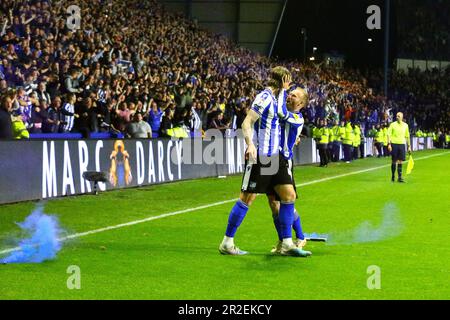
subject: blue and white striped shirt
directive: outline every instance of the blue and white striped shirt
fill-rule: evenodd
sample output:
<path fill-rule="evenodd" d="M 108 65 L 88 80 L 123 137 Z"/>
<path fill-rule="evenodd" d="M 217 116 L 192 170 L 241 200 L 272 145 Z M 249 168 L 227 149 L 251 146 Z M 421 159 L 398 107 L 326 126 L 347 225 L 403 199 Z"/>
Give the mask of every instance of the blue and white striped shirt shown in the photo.
<path fill-rule="evenodd" d="M 251 107 L 252 110 L 256 112 L 260 116 L 259 120 L 255 123 L 255 131 L 257 138 L 257 145 L 258 155 L 270 157 L 279 153 L 279 149 L 280 127 L 277 112 L 277 100 L 270 89 L 266 89 L 257 95 Z"/>
<path fill-rule="evenodd" d="M 106 104 L 106 92 L 103 88 L 99 88 L 97 92 L 98 97 L 98 101 L 100 101 L 102 103 Z"/>
<path fill-rule="evenodd" d="M 75 109 L 74 105 L 73 105 L 69 103 L 65 103 L 63 106 L 62 110 L 63 118 L 65 123 L 63 127 L 63 129 L 65 132 L 69 132 L 73 129 L 74 123 L 74 118 Z"/>
<path fill-rule="evenodd" d="M 287 96 L 286 92 L 282 91 L 279 96 L 278 105 L 278 115 L 280 118 L 281 135 L 280 136 L 280 154 L 287 160 L 291 160 L 293 157 L 293 149 L 295 145 L 297 140 L 301 133 L 304 125 L 304 119 L 301 113 L 293 113 L 287 110 L 286 104 Z"/>

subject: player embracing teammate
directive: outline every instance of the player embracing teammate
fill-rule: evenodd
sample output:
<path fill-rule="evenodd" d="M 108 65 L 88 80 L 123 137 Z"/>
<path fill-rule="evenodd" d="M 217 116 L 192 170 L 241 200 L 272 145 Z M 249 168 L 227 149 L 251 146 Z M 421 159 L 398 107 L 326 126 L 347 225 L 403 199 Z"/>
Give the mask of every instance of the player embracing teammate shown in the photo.
<path fill-rule="evenodd" d="M 238 228 L 241 224 L 257 194 L 267 194 L 274 218 L 274 222 L 280 241 L 272 252 L 284 255 L 303 257 L 311 255 L 311 253 L 302 249 L 305 243 L 301 230 L 300 221 L 294 207 L 297 196 L 293 174 L 292 157 L 292 150 L 300 135 L 304 123 L 303 118 L 299 112 L 307 103 L 308 99 L 306 91 L 300 88 L 295 89 L 288 95 L 286 91 L 290 86 L 291 80 L 291 73 L 285 67 L 276 67 L 271 70 L 271 74 L 268 85 L 255 99 L 247 116 L 242 125 L 244 138 L 248 147 L 245 153 L 246 164 L 242 182 L 240 197 L 231 210 L 225 235 L 223 240 L 219 247 L 220 253 L 228 255 L 243 255 L 248 253 L 239 249 L 234 243 L 234 237 Z M 294 225 L 297 237 L 296 244 L 292 238 L 292 229 Z M 286 106 L 287 101 L 290 108 Z"/>

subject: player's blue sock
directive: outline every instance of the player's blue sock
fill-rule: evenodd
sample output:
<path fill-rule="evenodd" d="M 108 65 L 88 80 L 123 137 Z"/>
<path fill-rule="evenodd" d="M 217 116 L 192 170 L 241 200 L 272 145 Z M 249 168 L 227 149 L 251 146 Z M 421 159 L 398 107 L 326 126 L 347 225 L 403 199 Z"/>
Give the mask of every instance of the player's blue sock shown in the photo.
<path fill-rule="evenodd" d="M 273 215 L 274 226 L 275 226 L 278 236 L 279 240 L 282 241 L 281 227 L 279 217 L 279 215 Z"/>
<path fill-rule="evenodd" d="M 294 202 L 281 202 L 279 214 L 279 217 L 281 229 L 282 239 L 291 238 L 292 238 L 292 227 L 294 219 Z"/>
<path fill-rule="evenodd" d="M 228 225 L 226 231 L 226 236 L 232 238 L 234 237 L 236 232 L 238 228 L 241 224 L 245 217 L 249 209 L 247 205 L 243 202 L 240 200 L 238 200 L 232 209 L 229 216 Z"/>
<path fill-rule="evenodd" d="M 302 230 L 301 223 L 301 219 L 296 209 L 294 212 L 294 217 L 293 228 L 296 234 L 297 239 L 304 240 L 304 236 Z"/>

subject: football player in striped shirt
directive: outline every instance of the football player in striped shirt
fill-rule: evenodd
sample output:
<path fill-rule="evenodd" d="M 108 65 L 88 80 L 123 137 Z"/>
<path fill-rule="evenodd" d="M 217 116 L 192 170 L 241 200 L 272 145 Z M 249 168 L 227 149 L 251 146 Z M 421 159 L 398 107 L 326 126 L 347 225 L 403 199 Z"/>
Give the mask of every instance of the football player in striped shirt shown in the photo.
<path fill-rule="evenodd" d="M 274 180 L 276 184 L 283 185 L 290 185 L 290 189 L 297 194 L 295 181 L 292 170 L 293 166 L 293 148 L 299 142 L 299 138 L 303 128 L 304 120 L 300 110 L 308 105 L 308 95 L 306 90 L 299 87 L 293 89 L 289 94 L 286 105 L 281 99 L 278 106 L 281 130 L 280 145 L 280 167 L 277 176 Z M 280 211 L 280 199 L 274 187 L 267 195 L 273 216 L 275 227 L 277 231 L 279 240 L 272 253 L 305 257 L 309 256 L 313 253 L 302 249 L 307 244 L 302 231 L 299 213 L 294 209 L 293 215 L 286 217 L 281 217 L 279 213 Z M 294 250 L 290 249 L 292 238 L 292 228 L 294 229 L 297 238 L 293 245 L 299 250 Z M 287 245 L 285 239 L 289 239 Z"/>
<path fill-rule="evenodd" d="M 277 170 L 272 170 L 272 164 L 278 165 L 279 145 L 279 122 L 277 106 L 278 101 L 278 97 L 283 85 L 283 78 L 290 73 L 285 67 L 276 67 L 271 70 L 270 79 L 266 88 L 257 95 L 242 125 L 243 133 L 247 147 L 245 155 L 246 159 L 246 163 L 239 200 L 235 204 L 232 209 L 229 216 L 227 229 L 223 240 L 219 247 L 220 253 L 228 255 L 243 255 L 248 253 L 235 246 L 234 237 L 238 228 L 244 219 L 250 206 L 258 193 L 264 194 L 268 192 L 272 182 L 272 178 Z M 256 133 L 256 141 L 254 141 L 254 133 Z M 275 172 L 269 174 L 271 170 Z"/>

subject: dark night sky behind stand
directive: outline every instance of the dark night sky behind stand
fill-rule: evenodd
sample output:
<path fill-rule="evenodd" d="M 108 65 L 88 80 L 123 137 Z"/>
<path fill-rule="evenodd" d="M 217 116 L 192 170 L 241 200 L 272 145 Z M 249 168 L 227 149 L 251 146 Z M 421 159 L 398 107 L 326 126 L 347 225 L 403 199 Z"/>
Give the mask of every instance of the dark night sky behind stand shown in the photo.
<path fill-rule="evenodd" d="M 312 56 L 313 47 L 317 47 L 316 56 L 333 50 L 345 55 L 347 66 L 366 68 L 382 68 L 384 59 L 384 41 L 385 13 L 384 0 L 289 0 L 272 55 L 284 59 L 303 59 L 303 39 L 301 33 L 301 27 L 307 28 L 307 46 L 306 53 L 307 57 Z M 373 4 L 380 5 L 382 17 L 381 30 L 369 30 L 366 26 L 366 21 L 369 16 L 366 12 L 368 6 Z M 391 0 L 391 41 L 390 64 L 396 56 L 396 19 L 395 0 Z M 373 42 L 368 42 L 368 38 L 372 38 Z"/>

